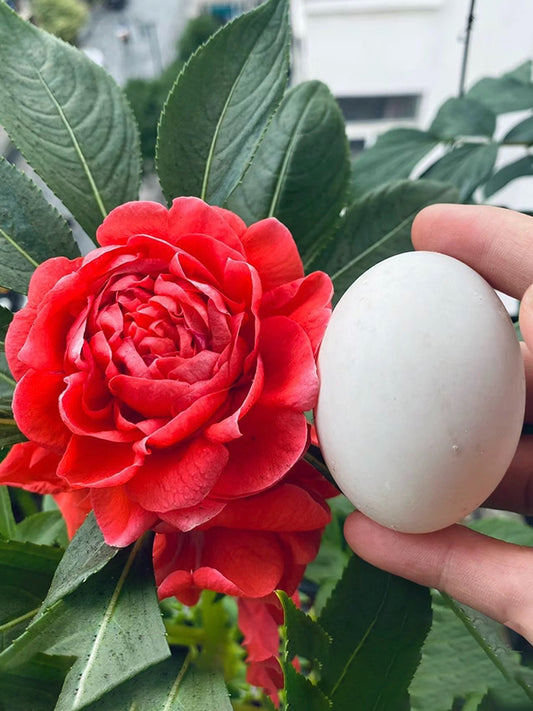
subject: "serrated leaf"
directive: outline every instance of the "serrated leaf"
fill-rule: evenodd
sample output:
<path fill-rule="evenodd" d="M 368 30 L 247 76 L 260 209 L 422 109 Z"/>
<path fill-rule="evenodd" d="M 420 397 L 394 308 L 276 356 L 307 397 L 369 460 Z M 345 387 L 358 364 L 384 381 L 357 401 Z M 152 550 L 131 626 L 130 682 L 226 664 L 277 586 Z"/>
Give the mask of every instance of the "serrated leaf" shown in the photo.
<path fill-rule="evenodd" d="M 497 114 L 502 114 L 515 111 L 531 109 L 533 105 L 533 84 L 524 82 L 511 74 L 497 78 L 487 77 L 480 80 L 468 91 L 466 96 L 471 99 L 478 101 Z"/>
<path fill-rule="evenodd" d="M 283 661 L 282 666 L 284 673 L 287 711 L 325 711 L 329 711 L 332 707 L 330 700 L 326 697 L 320 689 L 299 673 L 295 669 L 290 662 Z M 345 708 L 355 708 L 352 706 Z"/>
<path fill-rule="evenodd" d="M 515 143 L 523 143 L 529 145 L 533 145 L 533 116 L 529 116 L 509 130 L 502 140 L 502 144 Z"/>
<path fill-rule="evenodd" d="M 437 139 L 424 131 L 408 128 L 391 129 L 380 135 L 375 144 L 356 157 L 352 164 L 351 190 L 353 199 L 359 198 L 367 192 L 390 182 L 410 177 L 412 171 L 422 158 L 438 144 Z"/>
<path fill-rule="evenodd" d="M 255 151 L 269 119 L 280 102 L 286 85 L 289 36 L 287 0 L 270 0 L 253 11 L 244 14 L 218 31 L 191 59 L 179 77 L 167 100 L 159 125 L 156 158 L 160 182 L 167 201 L 183 194 L 197 196 L 212 204 L 222 205 L 243 174 Z"/>
<path fill-rule="evenodd" d="M 38 654 L 27 664 L 9 673 L 0 673 L 0 708 L 12 711 L 53 711 L 66 674 L 73 662 L 72 658 Z"/>
<path fill-rule="evenodd" d="M 487 144 L 465 144 L 453 149 L 428 168 L 421 177 L 425 179 L 451 183 L 459 189 L 460 197 L 463 202 L 469 200 L 476 188 L 487 180 L 492 170 L 497 157 L 498 147 L 496 143 Z"/>
<path fill-rule="evenodd" d="M 528 155 L 512 163 L 505 165 L 491 176 L 484 186 L 483 191 L 485 197 L 489 197 L 497 192 L 514 179 L 533 175 L 533 155 Z"/>
<path fill-rule="evenodd" d="M 58 545 L 63 548 L 67 547 L 69 542 L 64 518 L 59 511 L 44 511 L 33 515 L 22 520 L 16 527 L 16 536 L 17 540 L 26 541 L 41 545 Z"/>
<path fill-rule="evenodd" d="M 284 611 L 284 626 L 286 641 L 286 653 L 288 662 L 296 656 L 301 656 L 311 661 L 320 661 L 327 656 L 331 640 L 328 635 L 322 628 L 318 622 L 313 621 L 310 617 L 297 607 L 284 591 L 277 591 Z"/>
<path fill-rule="evenodd" d="M 412 246 L 410 237 L 412 221 L 418 212 L 427 205 L 442 202 L 455 202 L 459 199 L 456 189 L 446 184 L 419 180 L 394 183 L 373 191 L 354 203 L 347 209 L 339 229 L 325 251 L 313 264 L 313 268 L 325 270 L 331 277 L 335 288 L 335 303 L 339 299 L 352 282 L 370 267 L 386 258 L 398 253 L 411 250 Z"/>
<path fill-rule="evenodd" d="M 74 258 L 80 254 L 69 227 L 57 211 L 49 204 L 35 184 L 25 175 L 5 160 L 0 157 L 0 285 L 27 294 L 29 282 L 36 267 L 48 258 L 59 256 Z"/>
<path fill-rule="evenodd" d="M 10 540 L 16 539 L 16 525 L 11 504 L 8 487 L 6 486 L 0 486 L 0 537 Z"/>
<path fill-rule="evenodd" d="M 81 52 L 24 21 L 4 3 L 0 3 L 0 122 L 28 162 L 66 206 L 91 237 L 105 215 L 115 206 L 138 197 L 140 173 L 140 156 L 137 127 L 131 110 L 118 86 L 106 72 Z"/>
<path fill-rule="evenodd" d="M 278 218 L 291 232 L 297 244 L 304 264 L 325 244 L 338 220 L 344 201 L 349 169 L 348 150 L 342 114 L 333 96 L 324 84 L 313 81 L 301 84 L 287 93 L 269 125 L 250 166 L 228 200 L 227 206 L 238 214 L 249 224 L 271 216 Z"/>
<path fill-rule="evenodd" d="M 14 637 L 21 633 L 39 608 L 45 596 L 63 552 L 56 548 L 15 541 L 0 541 L 0 650 L 8 646 Z"/>
<path fill-rule="evenodd" d="M 355 556 L 350 561 L 342 577 L 319 618 L 319 622 L 332 639 L 328 656 L 323 661 L 320 685 L 322 691 L 332 700 L 332 709 L 340 711 L 349 708 L 373 709 L 373 711 L 403 711 L 409 708 L 408 687 L 420 659 L 420 650 L 431 625 L 430 590 L 375 568 Z"/>
<path fill-rule="evenodd" d="M 92 511 L 87 517 L 72 540 L 54 576 L 51 587 L 43 604 L 43 611 L 74 591 L 92 576 L 102 570 L 116 554 L 121 550 L 106 544 Z"/>
<path fill-rule="evenodd" d="M 449 98 L 439 109 L 429 129 L 429 133 L 442 140 L 456 139 L 462 136 L 483 136 L 492 137 L 496 124 L 496 117 L 495 113 L 480 103 L 470 98 Z"/>
<path fill-rule="evenodd" d="M 123 549 L 98 573 L 91 576 L 88 581 L 44 611 L 13 644 L 0 654 L 0 670 L 8 671 L 27 662 L 37 652 L 78 657 L 66 677 L 55 711 L 76 711 L 92 703 L 117 686 L 170 655 L 159 608 L 151 566 L 151 539 L 145 537 L 129 548 Z"/>

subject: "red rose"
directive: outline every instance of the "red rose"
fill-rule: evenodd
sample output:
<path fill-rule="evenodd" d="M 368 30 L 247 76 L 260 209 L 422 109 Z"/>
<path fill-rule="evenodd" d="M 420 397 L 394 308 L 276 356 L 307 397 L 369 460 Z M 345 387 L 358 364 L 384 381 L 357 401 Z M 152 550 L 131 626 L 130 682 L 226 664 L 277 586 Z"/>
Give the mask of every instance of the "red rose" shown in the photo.
<path fill-rule="evenodd" d="M 284 590 L 290 595 L 294 593 L 303 575 L 306 566 L 317 554 L 323 529 L 330 519 L 330 511 L 324 499 L 336 495 L 337 490 L 304 461 L 300 461 L 278 485 L 257 495 L 228 502 L 223 511 L 193 531 L 187 532 L 171 531 L 156 534 L 154 545 L 154 567 L 160 598 L 174 596 L 187 605 L 195 605 L 202 589 L 248 598 L 263 598 L 278 588 Z"/>
<path fill-rule="evenodd" d="M 304 413 L 315 405 L 318 387 L 315 356 L 330 313 L 331 282 L 323 272 L 304 276 L 301 261 L 289 231 L 273 218 L 246 227 L 236 215 L 193 198 L 178 198 L 170 210 L 149 202 L 129 203 L 113 210 L 96 233 L 101 247 L 80 259 L 51 258 L 37 269 L 31 281 L 27 307 L 15 315 L 6 340 L 8 362 L 17 382 L 13 405 L 15 418 L 31 445 L 16 445 L 0 468 L 0 482 L 34 489 L 42 483 L 42 471 L 47 470 L 47 486 L 57 491 L 88 490 L 91 505 L 108 544 L 126 546 L 146 530 L 165 522 L 176 530 L 189 531 L 231 511 L 239 501 L 274 487 L 301 456 L 307 446 L 308 430 Z"/>

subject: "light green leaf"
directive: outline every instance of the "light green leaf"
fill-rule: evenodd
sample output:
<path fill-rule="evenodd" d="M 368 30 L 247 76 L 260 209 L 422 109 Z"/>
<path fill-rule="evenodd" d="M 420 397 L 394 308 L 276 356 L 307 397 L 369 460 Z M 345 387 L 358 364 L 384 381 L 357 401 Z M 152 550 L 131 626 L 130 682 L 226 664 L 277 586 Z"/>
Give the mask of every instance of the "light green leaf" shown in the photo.
<path fill-rule="evenodd" d="M 456 202 L 458 198 L 457 190 L 448 184 L 420 180 L 393 183 L 369 193 L 348 208 L 338 231 L 326 249 L 313 264 L 313 268 L 325 270 L 332 278 L 335 289 L 335 302 L 339 299 L 353 281 L 373 265 L 392 255 L 411 250 L 412 246 L 410 237 L 412 221 L 417 213 L 425 206 L 441 202 Z"/>
<path fill-rule="evenodd" d="M 188 62 L 169 96 L 160 120 L 157 147 L 157 166 L 163 192 L 169 201 L 180 195 L 198 196 L 212 204 L 222 205 L 243 174 L 255 151 L 269 119 L 280 102 L 286 85 L 289 37 L 287 0 L 270 0 L 254 11 L 244 14 L 218 31 Z"/>
<path fill-rule="evenodd" d="M 27 664 L 8 673 L 0 673 L 0 708 L 12 711 L 53 711 L 66 674 L 73 662 L 72 658 L 38 654 Z"/>
<path fill-rule="evenodd" d="M 80 254 L 69 227 L 57 211 L 48 203 L 39 189 L 30 179 L 5 160 L 0 157 L 0 285 L 27 294 L 29 281 L 36 267 L 48 258 L 59 256 L 74 258 Z"/>
<path fill-rule="evenodd" d="M 12 509 L 9 493 L 7 486 L 0 486 L 0 537 L 10 540 L 16 539 L 16 525 Z"/>
<path fill-rule="evenodd" d="M 65 549 L 68 545 L 68 539 L 65 522 L 63 517 L 59 511 L 45 511 L 32 515 L 22 520 L 16 527 L 16 540 L 27 541 L 40 545 L 58 545 Z"/>
<path fill-rule="evenodd" d="M 282 661 L 282 666 L 284 673 L 284 686 L 286 693 L 286 707 L 287 711 L 329 711 L 332 707 L 331 701 L 326 697 L 320 689 L 299 673 L 295 669 L 290 662 Z M 352 705 L 345 708 L 354 708 Z"/>
<path fill-rule="evenodd" d="M 357 199 L 367 192 L 392 181 L 410 177 L 412 171 L 422 158 L 439 143 L 436 138 L 425 132 L 417 129 L 401 128 L 388 131 L 380 135 L 375 144 L 353 160 L 351 182 L 352 198 Z"/>
<path fill-rule="evenodd" d="M 140 158 L 137 127 L 131 111 L 120 89 L 109 75 L 81 52 L 24 21 L 3 2 L 0 6 L 0 122 L 28 162 L 72 213 L 91 237 L 105 215 L 115 206 L 138 197 Z"/>
<path fill-rule="evenodd" d="M 498 147 L 496 143 L 487 144 L 465 144 L 453 149 L 428 168 L 421 177 L 425 179 L 451 183 L 459 189 L 460 197 L 463 202 L 469 199 L 477 187 L 486 181 L 490 175 L 497 157 Z"/>
<path fill-rule="evenodd" d="M 515 79 L 522 83 L 527 84 L 531 83 L 533 62 L 532 60 L 526 60 L 526 61 L 517 66 L 516 68 L 508 72 L 503 75 L 504 78 Z"/>
<path fill-rule="evenodd" d="M 439 109 L 429 129 L 429 133 L 442 140 L 456 139 L 462 136 L 483 136 L 492 137 L 496 124 L 496 117 L 495 113 L 477 101 L 465 97 L 448 99 Z"/>
<path fill-rule="evenodd" d="M 501 540 L 518 545 L 525 546 L 533 546 L 533 528 L 524 521 L 514 518 L 510 518 L 502 516 L 491 516 L 471 521 L 468 526 L 476 531 Z"/>
<path fill-rule="evenodd" d="M 533 145 L 533 116 L 529 116 L 509 130 L 502 140 L 502 144 L 515 143 L 523 143 L 529 145 Z"/>
<path fill-rule="evenodd" d="M 222 674 L 210 669 L 201 669 L 191 665 L 181 679 L 177 679 L 169 696 L 164 711 L 201 711 L 232 711 L 232 707 Z"/>
<path fill-rule="evenodd" d="M 403 711 L 409 709 L 408 687 L 420 659 L 420 650 L 431 625 L 431 607 L 429 590 L 379 570 L 353 556 L 319 619 L 319 623 L 332 639 L 328 655 L 323 661 L 320 688 L 331 701 L 333 711 L 342 711 L 349 708 L 373 709 L 373 711 Z"/>
<path fill-rule="evenodd" d="M 497 192 L 514 179 L 533 175 L 533 155 L 527 155 L 520 159 L 504 166 L 490 177 L 483 189 L 484 197 L 489 197 Z"/>
<path fill-rule="evenodd" d="M 515 111 L 531 109 L 533 106 L 533 84 L 524 82 L 511 74 L 497 78 L 488 77 L 480 80 L 467 92 L 467 97 L 474 100 L 478 101 L 497 114 L 502 114 Z"/>
<path fill-rule="evenodd" d="M 151 568 L 151 539 L 144 538 L 130 548 L 122 549 L 100 572 L 93 575 L 82 585 L 50 607 L 43 606 L 44 612 L 31 623 L 27 630 L 0 654 L 0 670 L 7 671 L 28 662 L 36 652 L 78 657 L 65 680 L 55 711 L 76 711 L 95 701 L 123 682 L 169 656 L 170 652 L 166 641 Z"/>
<path fill-rule="evenodd" d="M 331 640 L 322 627 L 296 606 L 284 591 L 278 591 L 278 595 L 282 604 L 284 615 L 284 630 L 286 642 L 285 648 L 287 660 L 291 660 L 296 656 L 301 656 L 311 661 L 319 661 L 327 657 Z"/>
<path fill-rule="evenodd" d="M 227 206 L 238 214 L 249 224 L 270 216 L 277 217 L 291 232 L 298 246 L 304 264 L 324 245 L 338 221 L 344 201 L 349 168 L 348 149 L 342 114 L 328 88 L 322 83 L 314 81 L 301 84 L 287 93 L 267 130 L 250 166 L 228 200 Z"/>

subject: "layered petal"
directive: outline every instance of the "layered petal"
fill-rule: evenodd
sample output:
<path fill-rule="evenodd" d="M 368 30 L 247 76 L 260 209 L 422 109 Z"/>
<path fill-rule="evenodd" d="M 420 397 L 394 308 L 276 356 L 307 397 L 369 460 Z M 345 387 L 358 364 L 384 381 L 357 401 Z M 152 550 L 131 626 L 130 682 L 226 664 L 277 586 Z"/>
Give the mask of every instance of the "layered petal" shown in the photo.
<path fill-rule="evenodd" d="M 157 515 L 147 511 L 131 500 L 122 486 L 96 489 L 91 490 L 91 503 L 99 526 L 108 545 L 120 547 L 128 546 L 143 534 L 154 526 L 157 520 Z"/>
<path fill-rule="evenodd" d="M 24 442 L 13 445 L 8 454 L 0 464 L 0 484 L 22 488 L 40 494 L 54 494 L 65 490 L 69 488 L 65 480 L 57 475 L 57 469 L 60 459 L 57 454 L 32 442 Z"/>

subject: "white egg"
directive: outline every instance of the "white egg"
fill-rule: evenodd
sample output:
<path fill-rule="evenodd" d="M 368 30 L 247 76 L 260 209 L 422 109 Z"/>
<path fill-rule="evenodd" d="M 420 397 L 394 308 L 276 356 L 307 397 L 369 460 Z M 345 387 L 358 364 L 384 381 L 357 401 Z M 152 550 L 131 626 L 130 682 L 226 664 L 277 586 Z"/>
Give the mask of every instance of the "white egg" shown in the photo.
<path fill-rule="evenodd" d="M 481 505 L 501 480 L 513 457 L 521 433 L 525 403 L 525 380 L 520 348 L 512 323 L 498 296 L 485 280 L 464 263 L 439 253 L 411 252 L 391 257 L 368 270 L 346 291 L 333 312 L 319 354 L 320 393 L 315 414 L 317 433 L 324 458 L 337 484 L 355 507 L 382 525 L 405 532 L 418 533 L 441 529 L 458 521 Z"/>

